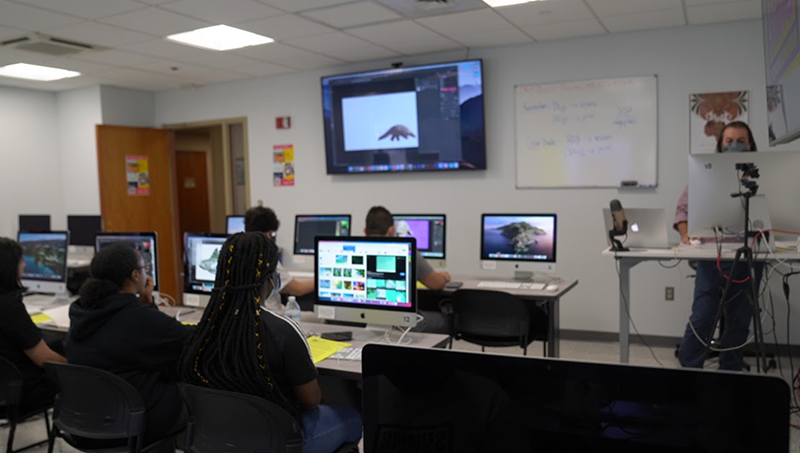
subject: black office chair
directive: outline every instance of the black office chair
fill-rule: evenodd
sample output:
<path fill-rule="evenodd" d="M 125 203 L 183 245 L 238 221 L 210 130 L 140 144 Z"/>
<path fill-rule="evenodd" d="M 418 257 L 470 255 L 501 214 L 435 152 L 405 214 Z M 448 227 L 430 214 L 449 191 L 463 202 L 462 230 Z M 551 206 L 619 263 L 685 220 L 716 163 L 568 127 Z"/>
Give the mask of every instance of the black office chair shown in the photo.
<path fill-rule="evenodd" d="M 452 302 L 453 320 L 449 348 L 452 349 L 453 340 L 461 340 L 480 345 L 484 352 L 486 346 L 494 347 L 501 346 L 518 346 L 523 348 L 524 355 L 527 355 L 527 347 L 535 340 L 542 340 L 544 344 L 544 352 L 546 356 L 547 317 L 543 310 L 532 303 L 525 302 L 507 293 L 495 291 L 475 290 L 460 290 L 453 294 Z"/>
<path fill-rule="evenodd" d="M 23 388 L 23 378 L 21 373 L 17 367 L 7 359 L 0 357 L 0 419 L 8 419 L 9 433 L 6 452 L 11 453 L 18 453 L 47 443 L 49 438 L 40 442 L 14 450 L 13 445 L 17 424 L 36 415 L 43 414 L 46 426 L 48 437 L 50 434 L 50 427 L 48 411 L 52 406 L 52 404 L 45 404 L 41 407 L 33 408 L 24 413 L 20 413 L 20 406 Z"/>
<path fill-rule="evenodd" d="M 146 412 L 144 402 L 136 389 L 123 379 L 106 371 L 90 367 L 60 363 L 46 363 L 45 368 L 60 389 L 54 404 L 53 423 L 48 452 L 53 453 L 55 439 L 60 436 L 70 445 L 83 451 L 96 451 L 109 452 L 113 451 L 139 453 L 163 446 L 166 442 L 173 442 L 176 432 L 143 447 L 143 440 Z M 88 439 L 94 443 L 90 446 L 79 438 Z"/>
<path fill-rule="evenodd" d="M 303 437 L 300 427 L 295 419 L 281 407 L 265 399 L 241 393 L 212 389 L 184 384 L 179 384 L 180 391 L 188 408 L 189 418 L 186 428 L 186 438 L 184 450 L 187 453 L 250 453 L 254 452 L 273 453 L 303 453 Z M 356 444 L 344 444 L 336 452 L 359 451 Z"/>

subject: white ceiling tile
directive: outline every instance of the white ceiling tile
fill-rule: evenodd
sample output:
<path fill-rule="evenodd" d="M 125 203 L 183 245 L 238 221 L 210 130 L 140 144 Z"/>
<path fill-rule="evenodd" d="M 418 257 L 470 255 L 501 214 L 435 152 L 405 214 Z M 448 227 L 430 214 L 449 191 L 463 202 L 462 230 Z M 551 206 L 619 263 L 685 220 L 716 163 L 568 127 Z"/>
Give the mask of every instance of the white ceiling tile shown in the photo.
<path fill-rule="evenodd" d="M 118 69 L 103 75 L 103 78 L 123 84 L 123 86 L 130 88 L 152 90 L 160 90 L 180 87 L 184 82 L 179 78 L 161 74 L 130 69 Z"/>
<path fill-rule="evenodd" d="M 566 22 L 561 22 L 553 24 L 539 24 L 523 28 L 524 31 L 538 41 L 573 38 L 578 37 L 602 34 L 607 33 L 596 19 L 583 20 Z"/>
<path fill-rule="evenodd" d="M 213 24 L 194 19 L 158 8 L 151 7 L 140 10 L 104 18 L 101 22 L 137 31 L 159 37 L 165 37 L 168 35 L 206 27 Z"/>
<path fill-rule="evenodd" d="M 412 21 L 400 21 L 390 23 L 356 28 L 347 30 L 347 32 L 363 39 L 404 54 L 412 54 L 457 48 L 462 46 Z"/>
<path fill-rule="evenodd" d="M 4 0 L 0 0 L 0 25 L 21 29 L 28 31 L 44 31 L 76 23 L 81 21 L 81 19 L 57 13 L 52 12 L 29 6 L 10 2 Z"/>
<path fill-rule="evenodd" d="M 325 66 L 334 66 L 343 62 L 306 50 L 279 43 L 272 43 L 267 45 L 250 47 L 233 51 L 235 54 L 287 67 L 293 69 L 307 69 Z"/>
<path fill-rule="evenodd" d="M 542 1 L 507 7 L 497 9 L 498 13 L 503 16 L 516 25 L 520 26 L 524 26 L 593 19 L 596 17 L 582 0 L 560 0 L 556 1 Z"/>
<path fill-rule="evenodd" d="M 299 70 L 315 69 L 316 68 L 337 66 L 343 64 L 343 61 L 329 57 L 310 52 L 302 51 L 305 53 L 296 53 L 290 57 L 276 59 L 274 63 L 291 68 Z"/>
<path fill-rule="evenodd" d="M 694 6 L 710 4 L 729 3 L 734 3 L 742 0 L 685 0 L 686 6 Z"/>
<path fill-rule="evenodd" d="M 298 12 L 313 9 L 338 5 L 350 2 L 353 0 L 258 0 L 259 2 L 276 7 L 288 12 Z"/>
<path fill-rule="evenodd" d="M 445 35 L 450 35 L 455 34 L 464 35 L 468 33 L 512 28 L 512 25 L 507 20 L 498 14 L 492 9 L 485 9 L 435 16 L 417 19 L 416 22 L 438 33 Z"/>
<path fill-rule="evenodd" d="M 334 29 L 308 20 L 295 15 L 282 15 L 259 20 L 237 24 L 237 27 L 275 39 L 282 41 L 300 37 L 318 35 L 335 31 Z"/>
<path fill-rule="evenodd" d="M 160 5 L 175 2 L 179 0 L 133 0 L 146 5 Z"/>
<path fill-rule="evenodd" d="M 751 0 L 747 1 L 740 1 L 733 3 L 720 3 L 697 6 L 687 7 L 689 24 L 694 25 L 707 23 L 724 22 L 760 18 L 762 11 L 762 6 L 760 0 Z"/>
<path fill-rule="evenodd" d="M 328 52 L 343 49 L 350 47 L 359 47 L 371 45 L 365 41 L 341 32 L 334 32 L 325 34 L 287 40 L 286 44 L 315 52 L 324 54 Z"/>
<path fill-rule="evenodd" d="M 94 19 L 141 9 L 147 6 L 130 0 L 17 0 L 17 2 L 27 4 L 33 6 L 87 19 Z"/>
<path fill-rule="evenodd" d="M 113 47 L 152 40 L 153 38 L 150 36 L 112 26 L 96 22 L 83 22 L 63 28 L 54 29 L 48 33 L 57 37 L 85 43 L 109 47 Z"/>
<path fill-rule="evenodd" d="M 153 57 L 144 56 L 139 54 L 113 49 L 104 51 L 83 53 L 77 55 L 71 58 L 79 60 L 115 66 L 126 66 L 135 67 L 139 65 L 144 65 L 156 63 L 157 59 Z"/>
<path fill-rule="evenodd" d="M 280 15 L 284 13 L 277 9 L 252 0 L 183 0 L 161 6 L 165 9 L 214 24 L 223 24 L 230 25 L 246 21 L 250 21 L 267 17 Z"/>
<path fill-rule="evenodd" d="M 11 38 L 15 38 L 22 35 L 26 34 L 26 31 L 10 27 L 0 26 L 0 40 L 3 40 Z"/>
<path fill-rule="evenodd" d="M 647 12 L 607 17 L 601 18 L 602 22 L 611 33 L 641 30 L 646 30 L 658 28 L 677 27 L 684 26 L 685 24 L 683 9 L 670 10 Z"/>
<path fill-rule="evenodd" d="M 344 28 L 374 23 L 392 20 L 401 18 L 402 16 L 387 8 L 371 2 L 360 2 L 311 11 L 303 13 L 304 16 L 338 28 Z"/>
<path fill-rule="evenodd" d="M 331 52 L 327 54 L 335 58 L 348 62 L 357 62 L 375 60 L 400 56 L 400 54 L 396 52 L 375 45 L 369 44 L 368 46 L 362 47 L 343 49 Z"/>
<path fill-rule="evenodd" d="M 119 48 L 122 50 L 161 58 L 170 59 L 174 58 L 181 59 L 188 59 L 194 57 L 198 57 L 214 51 L 202 49 L 190 46 L 179 44 L 162 39 L 158 39 L 150 41 L 122 46 Z"/>
<path fill-rule="evenodd" d="M 253 76 L 261 77 L 293 72 L 296 70 L 270 63 L 259 63 L 259 64 L 243 67 L 236 68 L 236 71 Z"/>
<path fill-rule="evenodd" d="M 588 4 L 601 18 L 606 16 L 630 14 L 641 12 L 646 12 L 662 10 L 682 8 L 681 0 L 586 0 Z"/>
<path fill-rule="evenodd" d="M 490 47 L 508 45 L 514 45 L 532 42 L 531 38 L 516 28 L 507 28 L 509 29 L 481 31 L 473 33 L 459 34 L 450 34 L 448 37 L 468 47 Z"/>
<path fill-rule="evenodd" d="M 235 71 L 237 67 L 251 65 L 260 63 L 261 61 L 226 52 L 208 52 L 184 58 L 180 57 L 176 57 L 177 60 L 183 61 L 202 66 L 226 69 Z"/>
<path fill-rule="evenodd" d="M 192 65 L 187 63 L 173 60 L 156 60 L 154 63 L 145 65 L 138 65 L 136 69 L 149 72 L 154 72 L 174 77 L 181 78 L 188 74 L 208 71 L 210 69 L 199 66 Z"/>
<path fill-rule="evenodd" d="M 117 69 L 116 67 L 67 58 L 57 58 L 54 62 L 54 66 L 64 69 L 80 72 L 80 73 L 90 75 L 101 75 Z"/>

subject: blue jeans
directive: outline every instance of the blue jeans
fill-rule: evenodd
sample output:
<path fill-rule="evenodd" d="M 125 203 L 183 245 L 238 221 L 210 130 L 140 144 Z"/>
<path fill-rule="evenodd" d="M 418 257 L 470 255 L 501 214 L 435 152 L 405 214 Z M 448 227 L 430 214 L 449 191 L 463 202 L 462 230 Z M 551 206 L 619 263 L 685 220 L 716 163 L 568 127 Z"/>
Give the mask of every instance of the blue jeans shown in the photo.
<path fill-rule="evenodd" d="M 360 414 L 352 408 L 340 406 L 319 405 L 317 409 L 301 413 L 304 432 L 304 453 L 332 453 L 344 443 L 358 443 L 362 436 L 362 422 Z"/>
<path fill-rule="evenodd" d="M 685 367 L 702 368 L 705 360 L 705 348 L 692 331 L 692 326 L 703 341 L 708 342 L 713 333 L 713 325 L 727 280 L 720 274 L 715 261 L 700 261 L 697 267 L 693 305 L 690 320 L 691 325 L 687 324 L 686 330 L 678 354 L 680 364 Z M 747 339 L 753 318 L 754 301 L 750 302 L 751 281 L 741 283 L 733 283 L 729 292 L 724 312 L 724 327 L 718 348 L 723 349 L 742 345 Z M 742 370 L 744 365 L 742 349 L 719 353 L 719 369 L 738 371 Z M 742 263 L 737 268 L 734 279 L 741 280 L 747 277 L 746 266 Z M 763 270 L 763 263 L 757 263 L 755 267 L 756 284 L 757 292 Z M 721 269 L 727 275 L 731 275 L 732 262 L 721 262 Z"/>

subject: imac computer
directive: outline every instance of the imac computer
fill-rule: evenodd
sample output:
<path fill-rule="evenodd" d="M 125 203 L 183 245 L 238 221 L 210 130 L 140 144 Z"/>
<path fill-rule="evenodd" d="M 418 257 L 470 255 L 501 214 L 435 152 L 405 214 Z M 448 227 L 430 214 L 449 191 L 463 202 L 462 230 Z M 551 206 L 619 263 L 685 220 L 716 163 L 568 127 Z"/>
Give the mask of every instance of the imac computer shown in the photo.
<path fill-rule="evenodd" d="M 317 237 L 315 248 L 315 277 L 317 301 L 314 308 L 315 313 L 319 318 L 339 321 L 368 323 L 368 328 L 385 332 L 393 326 L 415 326 L 417 321 L 416 258 L 416 247 L 414 238 L 364 237 Z"/>
<path fill-rule="evenodd" d="M 185 246 L 184 265 L 184 294 L 183 299 L 184 305 L 202 307 L 207 306 L 215 283 L 218 258 L 222 247 L 228 236 L 223 234 L 199 233 L 185 233 L 184 242 Z"/>
<path fill-rule="evenodd" d="M 351 233 L 351 215 L 297 215 L 295 218 L 295 228 L 294 255 L 314 255 L 315 251 L 315 239 L 317 236 L 340 237 L 349 237 Z"/>
<path fill-rule="evenodd" d="M 68 294 L 67 287 L 67 278 L 68 272 L 67 263 L 69 232 L 42 232 L 38 233 L 26 232 L 18 232 L 18 241 L 23 251 L 23 257 L 24 267 L 21 280 L 23 285 L 31 292 L 42 293 L 51 293 L 59 296 Z"/>
<path fill-rule="evenodd" d="M 144 260 L 147 274 L 153 279 L 154 285 L 154 292 L 159 292 L 157 241 L 157 236 L 155 232 L 129 232 L 111 233 L 106 232 L 95 235 L 95 253 L 110 245 L 118 243 L 124 244 L 140 252 Z"/>
<path fill-rule="evenodd" d="M 446 236 L 446 216 L 442 214 L 419 215 L 413 214 L 395 214 L 393 217 L 396 237 L 414 237 L 416 240 L 417 248 L 421 255 L 426 258 L 436 260 L 444 260 L 446 256 L 445 240 Z"/>
<path fill-rule="evenodd" d="M 245 231 L 245 220 L 244 216 L 236 216 L 232 215 L 227 217 L 226 228 L 227 235 L 231 235 L 243 232 Z"/>
<path fill-rule="evenodd" d="M 480 259 L 482 268 L 486 270 L 498 270 L 502 272 L 513 272 L 514 280 L 531 281 L 535 273 L 554 274 L 556 264 L 556 248 L 557 216 L 553 214 L 482 214 Z"/>
<path fill-rule="evenodd" d="M 800 180 L 797 176 L 797 170 L 800 166 L 800 153 L 788 151 L 765 151 L 767 152 L 701 154 L 689 156 L 689 175 L 688 226 L 690 236 L 709 242 L 717 240 L 723 235 L 732 241 L 731 246 L 741 246 L 745 220 L 744 199 L 730 196 L 748 189 L 741 183 L 742 171 L 737 170 L 737 164 L 753 164 L 758 168 L 759 178 L 752 179 L 758 186 L 757 194 L 750 199 L 750 231 L 757 231 L 773 228 L 788 231 L 800 231 L 800 206 L 795 199 L 800 191 Z M 780 232 L 770 236 L 770 242 L 783 236 Z M 715 239 L 714 229 L 718 233 Z"/>
<path fill-rule="evenodd" d="M 18 215 L 18 231 L 25 232 L 43 232 L 50 231 L 51 227 L 51 220 L 49 215 Z"/>

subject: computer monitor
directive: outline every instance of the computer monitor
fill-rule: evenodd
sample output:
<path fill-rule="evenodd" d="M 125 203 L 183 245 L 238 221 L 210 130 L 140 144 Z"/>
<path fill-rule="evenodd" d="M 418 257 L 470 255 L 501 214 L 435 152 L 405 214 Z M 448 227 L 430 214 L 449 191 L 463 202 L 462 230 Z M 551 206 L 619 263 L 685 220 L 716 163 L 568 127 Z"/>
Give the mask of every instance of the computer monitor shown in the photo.
<path fill-rule="evenodd" d="M 121 232 L 111 233 L 106 232 L 95 235 L 95 253 L 110 245 L 120 243 L 127 245 L 136 250 L 141 254 L 144 260 L 146 268 L 146 273 L 154 280 L 154 292 L 159 290 L 158 268 L 157 237 L 156 232 Z"/>
<path fill-rule="evenodd" d="M 318 236 L 324 236 L 349 237 L 351 233 L 351 215 L 297 215 L 295 218 L 295 228 L 294 255 L 314 255 L 315 238 Z"/>
<path fill-rule="evenodd" d="M 488 452 L 550 453 L 563 452 L 789 452 L 790 386 L 779 376 L 717 372 L 689 369 L 672 369 L 434 349 L 368 344 L 363 348 L 362 363 L 364 439 L 364 451 L 405 453 L 429 451 L 469 453 Z"/>
<path fill-rule="evenodd" d="M 95 243 L 95 236 L 102 231 L 102 220 L 101 216 L 89 215 L 69 215 L 67 218 L 67 223 L 70 234 L 70 245 L 77 246 L 82 246 L 93 247 Z"/>
<path fill-rule="evenodd" d="M 221 248 L 229 236 L 222 234 L 200 233 L 185 233 L 184 240 L 185 247 L 184 264 L 184 305 L 203 307 L 207 306 L 215 283 L 218 259 Z"/>
<path fill-rule="evenodd" d="M 416 247 L 414 238 L 366 237 L 317 237 L 315 248 L 315 277 L 317 301 L 314 308 L 316 315 L 322 319 L 367 323 L 369 328 L 381 330 L 381 326 L 416 326 L 417 295 L 416 284 Z"/>
<path fill-rule="evenodd" d="M 69 232 L 19 232 L 17 238 L 19 243 L 23 250 L 24 267 L 21 280 L 23 285 L 29 290 L 34 292 L 51 293 L 60 295 L 67 294 L 67 278 L 68 272 L 67 263 Z"/>
<path fill-rule="evenodd" d="M 556 251 L 557 216 L 553 214 L 483 214 L 481 225 L 481 241 L 480 258 L 482 262 L 482 268 L 488 270 L 513 271 L 514 279 L 521 280 L 531 280 L 535 272 L 550 274 L 555 273 Z"/>
<path fill-rule="evenodd" d="M 244 224 L 245 216 L 238 216 L 230 215 L 232 216 L 227 216 L 226 229 L 228 235 L 231 235 L 242 232 L 245 232 L 245 222 Z"/>
<path fill-rule="evenodd" d="M 413 237 L 416 239 L 417 249 L 423 257 L 442 260 L 446 258 L 446 215 L 442 214 L 395 214 L 393 217 L 396 237 Z"/>
<path fill-rule="evenodd" d="M 757 195 L 751 199 L 750 227 L 753 231 L 772 228 L 788 231 L 800 231 L 800 205 L 796 199 L 800 186 L 797 170 L 800 166 L 800 153 L 791 151 L 764 151 L 766 152 L 699 154 L 689 155 L 689 173 L 688 230 L 691 237 L 715 238 L 711 228 L 716 227 L 734 236 L 741 235 L 744 229 L 744 210 L 742 198 L 735 198 L 730 195 L 739 192 L 741 171 L 737 171 L 736 164 L 751 163 L 758 168 L 760 177 L 754 181 L 760 186 Z M 776 231 L 773 237 L 781 238 L 783 234 Z"/>
<path fill-rule="evenodd" d="M 18 231 L 25 232 L 46 232 L 51 230 L 51 220 L 49 215 L 18 215 Z"/>

